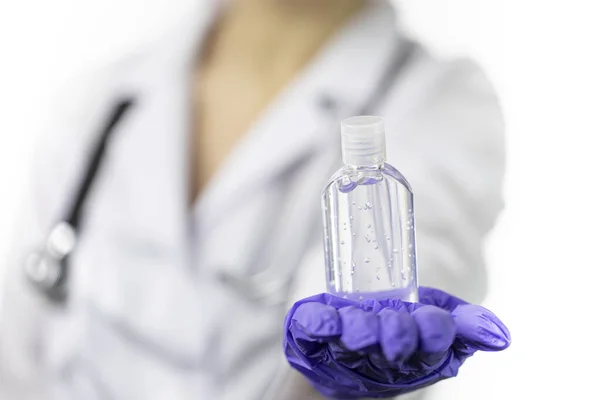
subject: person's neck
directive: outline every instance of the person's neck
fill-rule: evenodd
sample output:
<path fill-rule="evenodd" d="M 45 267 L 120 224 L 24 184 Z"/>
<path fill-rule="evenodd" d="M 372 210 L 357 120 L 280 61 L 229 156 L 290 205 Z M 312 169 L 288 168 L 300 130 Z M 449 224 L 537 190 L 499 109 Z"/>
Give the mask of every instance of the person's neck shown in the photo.
<path fill-rule="evenodd" d="M 364 6 L 366 0 L 234 0 L 230 5 L 223 17 L 216 27 L 214 34 L 212 46 L 215 51 L 231 54 L 258 69 L 265 71 L 303 65 L 316 51 L 328 37 Z"/>

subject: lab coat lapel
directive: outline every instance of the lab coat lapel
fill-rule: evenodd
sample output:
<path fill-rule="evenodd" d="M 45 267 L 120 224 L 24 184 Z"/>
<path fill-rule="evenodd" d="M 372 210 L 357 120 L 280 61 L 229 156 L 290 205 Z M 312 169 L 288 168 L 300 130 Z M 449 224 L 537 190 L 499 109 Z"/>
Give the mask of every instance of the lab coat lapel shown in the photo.
<path fill-rule="evenodd" d="M 139 204 L 126 215 L 119 216 L 123 231 L 131 231 L 132 237 L 144 237 L 152 241 L 157 248 L 169 248 L 178 253 L 186 243 L 189 202 L 190 144 L 190 104 L 191 70 L 202 39 L 208 30 L 221 5 L 220 1 L 212 0 L 195 4 L 187 4 L 181 11 L 177 20 L 171 22 L 171 27 L 159 40 L 155 40 L 151 47 L 145 48 L 137 54 L 132 54 L 118 70 L 120 92 L 133 98 L 135 105 L 133 111 L 116 134 L 114 142 L 110 146 L 105 175 L 123 176 L 124 187 L 122 193 L 136 193 L 133 197 Z M 155 228 L 149 229 L 149 221 L 154 221 Z"/>
<path fill-rule="evenodd" d="M 85 212 L 83 234 L 73 258 L 73 284 L 75 308 L 96 310 L 83 315 L 92 322 L 84 323 L 85 330 L 92 326 L 95 318 L 102 318 L 119 330 L 126 330 L 140 343 L 152 343 L 171 350 L 184 357 L 193 357 L 198 354 L 204 329 L 199 313 L 200 302 L 194 281 L 190 277 L 188 254 L 188 193 L 189 71 L 197 46 L 198 33 L 205 29 L 210 20 L 207 14 L 212 9 L 198 6 L 173 24 L 171 31 L 152 47 L 151 51 L 132 55 L 115 69 L 118 92 L 135 97 L 135 107 L 118 127 L 109 146 L 101 171 L 95 182 Z M 94 351 L 93 347 L 86 347 L 86 351 Z"/>

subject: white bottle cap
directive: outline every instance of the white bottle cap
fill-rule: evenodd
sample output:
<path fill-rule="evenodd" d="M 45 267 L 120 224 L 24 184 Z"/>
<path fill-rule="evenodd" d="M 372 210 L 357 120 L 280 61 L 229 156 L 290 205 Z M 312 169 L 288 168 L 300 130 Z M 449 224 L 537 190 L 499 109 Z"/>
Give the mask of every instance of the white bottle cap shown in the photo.
<path fill-rule="evenodd" d="M 349 165 L 362 166 L 372 166 L 384 164 L 386 157 L 386 152 L 384 122 L 381 117 L 373 116 L 356 116 L 345 119 L 341 123 L 342 147 L 342 154 L 344 163 Z"/>

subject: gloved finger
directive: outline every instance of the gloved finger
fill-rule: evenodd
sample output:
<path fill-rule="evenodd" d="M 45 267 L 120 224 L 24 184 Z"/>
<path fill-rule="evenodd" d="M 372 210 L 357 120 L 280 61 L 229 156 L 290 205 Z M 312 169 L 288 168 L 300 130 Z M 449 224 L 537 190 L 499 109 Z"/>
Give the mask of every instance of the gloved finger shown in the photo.
<path fill-rule="evenodd" d="M 452 313 L 457 329 L 457 337 L 465 344 L 475 350 L 492 351 L 498 351 L 506 349 L 511 344 L 511 339 L 510 332 L 497 316 L 485 308 L 477 305 L 467 304 L 456 308 Z"/>
<path fill-rule="evenodd" d="M 379 325 L 376 313 L 365 311 L 360 308 L 352 306 L 347 306 L 338 310 L 342 325 L 341 343 L 349 350 L 354 351 L 365 349 L 378 343 L 379 337 Z"/>
<path fill-rule="evenodd" d="M 292 317 L 292 320 L 296 328 L 300 330 L 310 338 L 317 339 L 328 339 L 338 337 L 341 333 L 342 324 L 337 310 L 332 306 L 316 302 L 307 302 L 299 306 Z"/>
<path fill-rule="evenodd" d="M 448 293 L 439 289 L 429 287 L 419 286 L 419 303 L 426 305 L 432 305 L 441 308 L 445 310 L 450 311 L 454 310 L 458 305 L 469 304 L 463 300 Z"/>
<path fill-rule="evenodd" d="M 382 351 L 386 359 L 390 362 L 400 362 L 411 356 L 417 348 L 419 339 L 419 335 L 417 325 L 406 309 L 395 310 L 390 308 L 386 308 L 378 313 L 380 329 L 380 343 Z"/>
<path fill-rule="evenodd" d="M 457 329 L 454 321 L 450 313 L 438 307 L 426 305 L 416 310 L 411 314 L 418 328 L 419 334 L 419 349 L 424 353 L 432 354 L 445 352 L 450 348 L 455 338 Z"/>

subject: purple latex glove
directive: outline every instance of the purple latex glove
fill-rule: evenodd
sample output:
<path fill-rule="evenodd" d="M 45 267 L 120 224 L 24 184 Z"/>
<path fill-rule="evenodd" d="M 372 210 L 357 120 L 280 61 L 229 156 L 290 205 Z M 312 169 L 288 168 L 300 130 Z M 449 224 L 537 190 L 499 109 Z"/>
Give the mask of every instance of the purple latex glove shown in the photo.
<path fill-rule="evenodd" d="M 325 396 L 338 399 L 383 398 L 404 394 L 456 375 L 463 362 L 478 350 L 497 351 L 507 348 L 511 341 L 509 331 L 495 315 L 481 306 L 473 305 L 437 289 L 421 287 L 419 291 L 420 303 L 408 303 L 394 298 L 379 300 L 365 298 L 361 303 L 327 294 L 320 294 L 298 301 L 289 311 L 285 321 L 284 351 L 291 366 L 300 371 Z"/>

